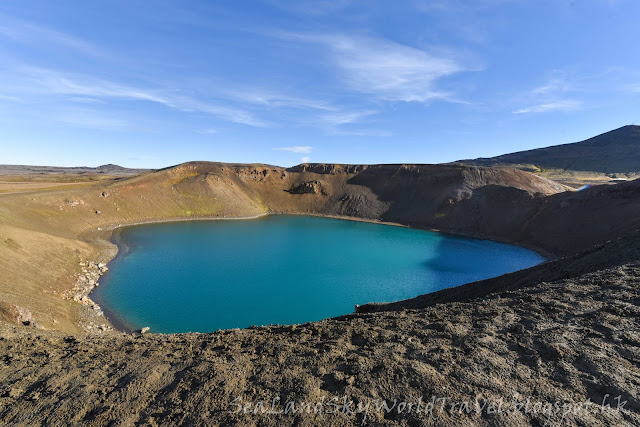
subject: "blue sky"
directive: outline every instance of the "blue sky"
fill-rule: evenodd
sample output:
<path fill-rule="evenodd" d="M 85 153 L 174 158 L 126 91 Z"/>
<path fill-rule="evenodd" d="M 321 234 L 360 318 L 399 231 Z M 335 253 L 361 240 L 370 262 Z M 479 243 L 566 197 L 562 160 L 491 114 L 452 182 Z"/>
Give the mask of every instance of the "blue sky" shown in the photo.
<path fill-rule="evenodd" d="M 368 163 L 437 163 L 578 141 L 627 124 L 640 123 L 640 56 L 638 52 L 640 4 L 637 0 L 436 0 L 378 1 L 318 0 L 210 1 L 180 0 L 70 1 L 2 0 L 0 10 L 0 163 L 95 166 L 111 162 L 132 167 L 161 167 L 191 160 L 268 163 L 287 166 L 305 162 Z"/>

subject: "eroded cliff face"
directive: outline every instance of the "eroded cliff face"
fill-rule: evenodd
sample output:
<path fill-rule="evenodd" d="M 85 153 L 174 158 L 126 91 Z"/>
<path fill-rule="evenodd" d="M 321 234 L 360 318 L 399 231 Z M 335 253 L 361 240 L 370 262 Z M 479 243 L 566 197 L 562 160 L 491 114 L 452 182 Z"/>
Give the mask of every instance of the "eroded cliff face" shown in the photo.
<path fill-rule="evenodd" d="M 343 165 L 307 164 L 289 168 L 257 164 L 243 165 L 202 162 L 192 162 L 161 170 L 75 189 L 2 195 L 0 201 L 0 301 L 29 309 L 40 324 L 46 327 L 72 331 L 83 316 L 74 303 L 63 298 L 81 274 L 78 265 L 83 262 L 106 263 L 115 255 L 115 247 L 107 241 L 114 227 L 142 222 L 186 219 L 251 217 L 271 213 L 333 215 L 404 224 L 527 245 L 554 255 L 575 253 L 603 240 L 623 234 L 638 223 L 638 183 L 633 182 L 575 193 L 554 182 L 519 170 L 455 165 Z M 615 220 L 599 221 L 598 216 Z"/>

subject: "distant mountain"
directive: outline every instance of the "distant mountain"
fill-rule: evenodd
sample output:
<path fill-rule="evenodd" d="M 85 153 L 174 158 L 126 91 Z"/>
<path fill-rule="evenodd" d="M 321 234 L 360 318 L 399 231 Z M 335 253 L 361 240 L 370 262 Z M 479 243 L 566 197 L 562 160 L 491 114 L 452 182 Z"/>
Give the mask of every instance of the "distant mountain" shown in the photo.
<path fill-rule="evenodd" d="M 98 174 L 124 176 L 136 175 L 145 172 L 149 171 L 149 169 L 137 169 L 127 168 L 113 164 L 106 164 L 96 167 L 61 167 L 43 166 L 21 165 L 0 165 L 0 175 L 13 175 L 36 174 Z"/>
<path fill-rule="evenodd" d="M 510 166 L 535 172 L 550 169 L 584 172 L 595 172 L 607 174 L 626 174 L 635 175 L 640 173 L 640 126 L 628 125 L 580 142 L 573 143 L 512 153 L 490 158 L 481 158 L 470 160 L 463 160 L 456 163 L 468 164 L 482 166 Z"/>

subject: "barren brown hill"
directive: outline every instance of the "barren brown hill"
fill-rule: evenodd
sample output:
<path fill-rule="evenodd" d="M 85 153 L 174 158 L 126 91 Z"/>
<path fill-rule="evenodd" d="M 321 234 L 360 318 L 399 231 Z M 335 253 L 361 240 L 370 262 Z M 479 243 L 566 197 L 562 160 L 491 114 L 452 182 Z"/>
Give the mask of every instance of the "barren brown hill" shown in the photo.
<path fill-rule="evenodd" d="M 125 179 L 103 181 L 82 187 L 0 196 L 0 422 L 11 424 L 251 424 L 280 425 L 284 423 L 350 425 L 356 423 L 433 425 L 471 423 L 483 425 L 574 424 L 640 424 L 640 352 L 639 239 L 640 181 L 594 187 L 578 192 L 521 170 L 457 165 L 302 165 L 289 169 L 272 166 L 194 162 Z M 97 263 L 110 261 L 117 248 L 107 240 L 116 226 L 152 221 L 248 217 L 272 213 L 328 215 L 424 227 L 526 245 L 546 253 L 555 260 L 524 271 L 390 305 L 365 305 L 360 313 L 298 326 L 275 326 L 214 333 L 134 336 L 117 334 L 90 301 L 72 299 L 79 280 L 89 274 L 99 278 Z M 520 402 L 527 398 L 542 405 L 583 405 L 585 409 L 571 412 L 555 411 L 466 412 L 444 409 L 430 415 L 393 411 L 275 414 L 234 412 L 233 403 L 277 398 L 283 402 L 314 403 L 334 399 L 375 404 L 375 399 L 403 399 L 409 402 L 445 397 L 452 403 Z M 615 409 L 617 396 L 627 404 L 623 411 L 602 409 L 603 399 Z"/>

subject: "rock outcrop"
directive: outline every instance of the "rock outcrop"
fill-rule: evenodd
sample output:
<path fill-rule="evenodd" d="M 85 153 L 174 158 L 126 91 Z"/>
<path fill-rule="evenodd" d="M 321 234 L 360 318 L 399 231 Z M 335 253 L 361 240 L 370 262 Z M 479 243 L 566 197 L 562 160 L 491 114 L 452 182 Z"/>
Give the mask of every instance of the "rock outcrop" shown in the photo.
<path fill-rule="evenodd" d="M 300 184 L 296 185 L 289 190 L 289 194 L 316 194 L 327 195 L 326 191 L 323 188 L 322 183 L 318 180 L 314 180 L 312 181 L 304 182 Z"/>
<path fill-rule="evenodd" d="M 5 302 L 0 301 L 0 320 L 15 324 L 34 327 L 39 329 L 43 328 L 38 323 L 33 317 L 31 311 L 23 307 L 14 304 L 10 304 Z"/>
<path fill-rule="evenodd" d="M 114 330 L 108 323 L 100 306 L 91 299 L 89 295 L 95 287 L 99 286 L 99 278 L 109 270 L 105 263 L 87 261 L 79 263 L 82 272 L 78 276 L 74 285 L 70 290 L 66 292 L 65 297 L 83 305 L 88 310 L 85 313 L 90 320 L 82 325 L 87 332 L 98 332 Z"/>

